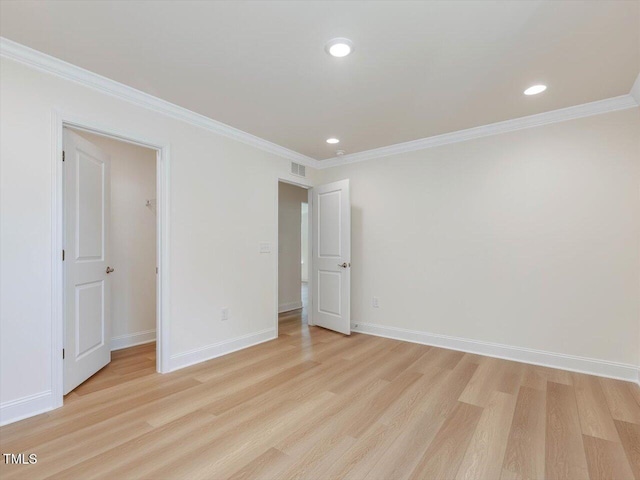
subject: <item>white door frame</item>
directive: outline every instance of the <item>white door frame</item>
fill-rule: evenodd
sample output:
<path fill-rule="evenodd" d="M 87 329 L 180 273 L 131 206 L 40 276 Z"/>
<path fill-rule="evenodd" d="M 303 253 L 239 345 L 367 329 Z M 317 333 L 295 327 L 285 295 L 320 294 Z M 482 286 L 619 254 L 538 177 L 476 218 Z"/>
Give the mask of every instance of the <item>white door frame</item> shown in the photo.
<path fill-rule="evenodd" d="M 156 232 L 158 273 L 156 281 L 156 368 L 159 373 L 169 372 L 169 313 L 170 283 L 169 260 L 170 250 L 169 246 L 170 206 L 169 198 L 170 186 L 170 145 L 159 141 L 147 139 L 136 132 L 128 131 L 119 131 L 69 113 L 53 110 L 52 115 L 52 243 L 52 295 L 51 368 L 53 409 L 63 406 L 63 362 L 62 351 L 64 343 L 64 272 L 62 256 L 64 232 L 63 213 L 64 209 L 63 198 L 63 166 L 62 162 L 63 140 L 63 128 L 68 127 L 156 150 L 157 154 L 156 170 L 157 220 Z"/>
<path fill-rule="evenodd" d="M 311 275 L 313 263 L 313 250 L 312 249 L 314 244 L 312 235 L 313 215 L 312 211 L 313 191 L 313 185 L 305 180 L 295 181 L 289 178 L 278 177 L 276 181 L 276 217 L 275 222 L 276 226 L 275 259 L 275 325 L 276 339 L 279 335 L 279 280 L 279 187 L 279 183 L 285 183 L 305 189 L 308 193 L 308 221 L 309 265 L 308 292 L 307 319 L 308 325 L 313 325 L 312 309 L 313 299 L 313 276 Z"/>

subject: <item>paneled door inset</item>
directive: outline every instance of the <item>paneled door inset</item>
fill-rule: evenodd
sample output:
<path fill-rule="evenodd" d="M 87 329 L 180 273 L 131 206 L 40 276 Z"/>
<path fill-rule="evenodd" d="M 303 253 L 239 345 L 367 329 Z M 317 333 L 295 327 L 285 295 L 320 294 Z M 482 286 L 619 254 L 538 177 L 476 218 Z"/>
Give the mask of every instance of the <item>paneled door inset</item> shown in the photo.
<path fill-rule="evenodd" d="M 64 394 L 68 393 L 110 362 L 110 298 L 109 277 L 112 271 L 109 264 L 109 248 L 110 160 L 108 155 L 83 138 L 65 128 L 64 133 L 64 276 L 65 321 L 64 326 Z"/>
<path fill-rule="evenodd" d="M 315 325 L 350 335 L 350 274 L 351 260 L 350 237 L 351 229 L 349 183 L 348 179 L 313 188 L 313 284 L 315 292 L 313 299 L 313 319 Z"/>

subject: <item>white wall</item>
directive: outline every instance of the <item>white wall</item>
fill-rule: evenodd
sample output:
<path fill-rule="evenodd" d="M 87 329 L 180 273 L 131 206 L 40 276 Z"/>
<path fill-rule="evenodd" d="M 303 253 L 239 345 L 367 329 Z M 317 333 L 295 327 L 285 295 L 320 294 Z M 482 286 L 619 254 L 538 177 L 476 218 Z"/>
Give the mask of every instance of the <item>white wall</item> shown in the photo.
<path fill-rule="evenodd" d="M 171 203 L 170 244 L 170 351 L 172 365 L 179 366 L 236 347 L 275 336 L 277 293 L 275 289 L 276 255 L 259 253 L 260 242 L 276 243 L 277 177 L 299 179 L 289 175 L 290 161 L 253 147 L 97 91 L 3 58 L 0 67 L 0 412 L 23 412 L 36 404 L 44 410 L 50 403 L 51 381 L 52 269 L 52 112 L 55 108 L 111 129 L 171 145 L 170 199 Z M 229 307 L 230 320 L 220 321 L 221 307 Z M 314 170 L 307 167 L 308 181 L 313 182 Z"/>
<path fill-rule="evenodd" d="M 631 109 L 339 167 L 321 170 L 321 183 L 347 178 L 351 181 L 352 217 L 352 322 L 369 323 L 365 330 L 424 338 L 414 332 L 423 332 L 633 365 L 638 365 L 640 324 L 640 199 L 640 109 Z M 380 308 L 372 309 L 372 296 L 379 296 Z M 393 329 L 376 330 L 377 325 Z"/>
<path fill-rule="evenodd" d="M 279 182 L 279 205 L 278 222 L 279 238 L 278 293 L 278 311 L 282 312 L 295 309 L 302 308 L 301 293 L 301 203 L 306 202 L 308 198 L 306 189 L 290 184 Z"/>
<path fill-rule="evenodd" d="M 640 255 L 639 148 L 640 110 L 634 109 L 495 136 L 322 171 L 307 168 L 309 184 L 351 178 L 353 207 L 353 319 L 361 322 L 637 365 L 640 355 Z M 0 63 L 0 412 L 31 412 L 51 406 L 52 262 L 52 148 L 52 112 L 55 108 L 109 128 L 171 146 L 170 210 L 170 351 L 172 365 L 178 366 L 274 336 L 277 304 L 275 254 L 259 254 L 259 242 L 277 242 L 277 178 L 300 180 L 289 174 L 289 161 L 212 132 L 3 58 Z M 220 308 L 230 308 L 230 320 L 220 321 Z M 379 295 L 381 309 L 371 309 L 371 296 Z"/>
<path fill-rule="evenodd" d="M 75 132 L 100 148 L 111 157 L 111 223 L 110 238 L 111 266 L 116 270 L 111 277 L 112 350 L 126 347 L 155 339 L 156 313 L 156 151 L 151 149 L 93 134 L 82 131 Z M 147 200 L 153 200 L 151 208 L 145 205 Z"/>

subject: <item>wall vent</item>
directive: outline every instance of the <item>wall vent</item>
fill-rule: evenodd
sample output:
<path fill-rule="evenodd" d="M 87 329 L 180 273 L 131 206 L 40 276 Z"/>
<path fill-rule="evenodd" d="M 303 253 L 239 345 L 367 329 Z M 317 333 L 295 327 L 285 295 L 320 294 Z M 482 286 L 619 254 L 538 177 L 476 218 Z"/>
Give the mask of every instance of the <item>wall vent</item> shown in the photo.
<path fill-rule="evenodd" d="M 306 167 L 303 165 L 298 164 L 294 162 L 291 162 L 291 174 L 298 176 L 305 177 L 306 175 Z"/>

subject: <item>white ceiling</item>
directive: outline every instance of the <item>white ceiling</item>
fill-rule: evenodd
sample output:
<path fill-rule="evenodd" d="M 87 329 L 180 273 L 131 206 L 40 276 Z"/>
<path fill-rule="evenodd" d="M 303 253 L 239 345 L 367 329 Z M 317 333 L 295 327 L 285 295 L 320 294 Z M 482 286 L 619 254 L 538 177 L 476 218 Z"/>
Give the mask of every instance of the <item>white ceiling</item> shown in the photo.
<path fill-rule="evenodd" d="M 351 153 L 626 94 L 640 71 L 640 1 L 473 1 L 413 2 L 389 1 L 289 2 L 204 2 L 0 1 L 0 35 L 317 159 L 331 158 L 339 148 Z M 354 54 L 341 59 L 328 57 L 323 45 L 333 37 L 348 37 L 356 44 Z M 521 92 L 534 83 L 547 83 L 550 89 L 538 96 L 526 97 Z M 327 145 L 324 140 L 332 135 L 342 139 L 339 145 Z"/>

